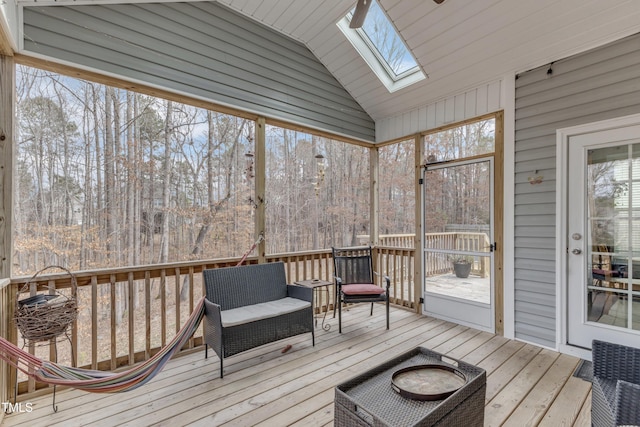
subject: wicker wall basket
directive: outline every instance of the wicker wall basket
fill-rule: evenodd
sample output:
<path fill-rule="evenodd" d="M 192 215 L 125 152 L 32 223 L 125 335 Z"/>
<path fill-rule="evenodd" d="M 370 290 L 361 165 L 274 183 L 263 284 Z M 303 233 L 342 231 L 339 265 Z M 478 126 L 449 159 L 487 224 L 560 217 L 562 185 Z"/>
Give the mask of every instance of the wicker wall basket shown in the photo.
<path fill-rule="evenodd" d="M 59 266 L 48 266 L 35 273 L 16 296 L 16 303 L 14 321 L 24 340 L 32 343 L 46 341 L 56 338 L 66 332 L 77 316 L 77 282 L 75 276 L 66 268 Z M 57 292 L 53 293 L 41 293 L 19 300 L 20 295 L 28 292 L 31 284 L 37 283 L 36 277 L 47 270 L 56 268 L 63 270 L 70 276 L 71 286 L 71 296 Z"/>

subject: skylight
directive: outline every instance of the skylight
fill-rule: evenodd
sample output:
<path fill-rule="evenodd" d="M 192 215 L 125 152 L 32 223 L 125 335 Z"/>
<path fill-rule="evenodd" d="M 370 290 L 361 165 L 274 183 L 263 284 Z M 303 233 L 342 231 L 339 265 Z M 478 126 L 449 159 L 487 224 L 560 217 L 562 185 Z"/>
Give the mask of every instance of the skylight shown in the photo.
<path fill-rule="evenodd" d="M 353 10 L 346 15 L 337 25 L 389 91 L 393 92 L 425 78 L 424 74 L 387 16 L 375 0 L 373 0 L 363 25 L 358 29 L 349 29 L 349 23 L 353 14 Z"/>

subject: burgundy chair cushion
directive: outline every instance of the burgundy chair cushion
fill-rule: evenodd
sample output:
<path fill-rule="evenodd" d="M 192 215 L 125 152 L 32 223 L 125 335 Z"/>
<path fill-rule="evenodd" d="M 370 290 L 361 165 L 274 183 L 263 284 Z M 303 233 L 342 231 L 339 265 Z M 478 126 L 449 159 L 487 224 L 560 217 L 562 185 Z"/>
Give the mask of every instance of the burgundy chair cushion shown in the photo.
<path fill-rule="evenodd" d="M 346 295 L 381 295 L 386 291 L 381 287 L 377 286 L 373 284 L 349 284 L 347 285 L 342 285 L 342 292 Z"/>

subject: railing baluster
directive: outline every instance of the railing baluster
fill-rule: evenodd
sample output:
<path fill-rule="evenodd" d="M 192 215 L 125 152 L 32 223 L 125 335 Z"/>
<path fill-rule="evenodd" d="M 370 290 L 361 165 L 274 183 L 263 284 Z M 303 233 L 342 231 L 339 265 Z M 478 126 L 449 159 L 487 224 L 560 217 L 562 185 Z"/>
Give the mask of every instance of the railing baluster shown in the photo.
<path fill-rule="evenodd" d="M 166 314 L 167 310 L 166 301 L 166 270 L 163 268 L 161 271 L 161 275 L 160 288 L 159 290 L 161 298 L 161 346 L 165 346 L 166 344 L 167 323 Z"/>
<path fill-rule="evenodd" d="M 401 249 L 396 249 L 396 258 L 398 274 L 399 279 L 402 290 L 402 302 L 405 306 L 408 299 L 409 291 L 405 274 L 406 274 L 406 259 L 404 255 L 405 251 Z"/>
<path fill-rule="evenodd" d="M 192 313 L 194 309 L 194 293 L 195 289 L 194 282 L 194 266 L 190 266 L 188 271 L 189 283 L 189 313 Z M 188 348 L 194 348 L 194 338 L 195 337 L 191 336 L 188 342 Z"/>
<path fill-rule="evenodd" d="M 404 301 L 405 296 L 405 292 L 403 284 L 403 280 L 401 276 L 398 275 L 399 271 L 397 255 L 397 249 L 392 249 L 391 254 L 392 260 L 391 258 L 393 273 L 393 281 L 396 292 L 398 287 L 400 288 L 400 297 L 399 299 L 401 302 Z M 396 298 L 396 303 L 398 302 L 398 298 Z"/>
<path fill-rule="evenodd" d="M 175 268 L 174 284 L 175 286 L 175 329 L 176 334 L 180 329 L 181 307 L 181 287 L 180 283 L 181 279 L 180 268 Z"/>
<path fill-rule="evenodd" d="M 393 271 L 393 275 L 391 279 L 394 283 L 393 287 L 396 295 L 396 305 L 400 301 L 404 301 L 404 290 L 402 286 L 403 281 L 401 276 L 398 276 L 398 249 L 392 249 L 389 251 L 389 255 L 391 258 L 391 271 Z"/>
<path fill-rule="evenodd" d="M 117 335 L 116 333 L 118 321 L 117 317 L 117 306 L 116 295 L 117 291 L 116 286 L 116 275 L 111 273 L 110 278 L 110 312 L 111 334 L 111 350 L 110 348 L 111 356 L 111 368 L 112 370 L 116 369 L 117 365 Z M 96 340 L 96 337 L 93 337 L 92 340 Z"/>
<path fill-rule="evenodd" d="M 91 326 L 92 336 L 96 337 L 98 333 L 98 304 L 97 279 L 94 275 L 91 279 Z M 91 339 L 91 365 L 92 369 L 97 369 L 98 359 L 98 350 L 97 339 Z"/>
<path fill-rule="evenodd" d="M 129 341 L 129 364 L 132 365 L 135 363 L 135 323 L 134 316 L 135 312 L 134 299 L 135 290 L 134 288 L 133 273 L 129 271 L 128 276 L 128 289 L 127 287 L 128 295 L 128 319 Z"/>
<path fill-rule="evenodd" d="M 409 284 L 408 285 L 410 291 L 409 306 L 414 309 L 416 299 L 414 281 L 414 274 L 413 274 L 415 267 L 415 258 L 416 256 L 414 251 L 407 251 L 408 269 Z"/>
<path fill-rule="evenodd" d="M 316 265 L 318 259 L 316 256 L 316 254 L 311 254 L 310 264 L 311 272 L 311 278 L 319 278 L 319 277 L 316 273 L 317 270 Z"/>
<path fill-rule="evenodd" d="M 28 391 L 31 392 L 35 390 L 35 380 L 30 376 L 29 375 L 28 384 Z M 29 288 L 30 293 L 30 297 L 36 295 L 37 287 L 36 283 L 32 283 Z M 35 354 L 35 344 L 31 341 L 28 346 L 28 350 L 30 354 Z M 31 368 L 28 369 L 31 373 L 34 370 Z"/>
<path fill-rule="evenodd" d="M 145 271 L 144 289 L 145 299 L 145 329 L 146 333 L 145 342 L 145 359 L 151 358 L 151 288 L 150 271 Z"/>

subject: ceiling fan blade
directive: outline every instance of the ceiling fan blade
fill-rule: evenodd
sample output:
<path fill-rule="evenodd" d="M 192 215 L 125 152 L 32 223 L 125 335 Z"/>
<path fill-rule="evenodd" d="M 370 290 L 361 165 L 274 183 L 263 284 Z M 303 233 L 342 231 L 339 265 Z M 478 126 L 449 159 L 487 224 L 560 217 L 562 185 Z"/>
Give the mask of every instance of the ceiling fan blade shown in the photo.
<path fill-rule="evenodd" d="M 370 6 L 373 0 L 358 0 L 356 5 L 355 10 L 351 19 L 349 27 L 353 29 L 362 27 Z"/>

